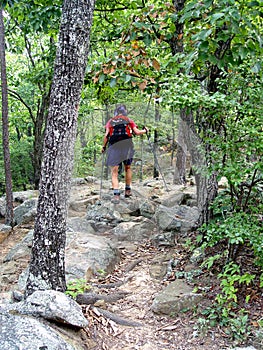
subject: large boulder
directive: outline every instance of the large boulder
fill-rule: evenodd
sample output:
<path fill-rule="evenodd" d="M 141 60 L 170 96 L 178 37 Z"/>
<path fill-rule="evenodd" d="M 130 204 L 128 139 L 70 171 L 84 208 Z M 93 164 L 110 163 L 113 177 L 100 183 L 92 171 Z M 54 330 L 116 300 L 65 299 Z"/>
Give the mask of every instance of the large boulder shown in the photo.
<path fill-rule="evenodd" d="M 156 231 L 156 224 L 152 221 L 148 219 L 141 217 L 141 219 L 136 221 L 123 222 L 116 226 L 112 231 L 112 232 L 116 238 L 120 241 L 135 241 L 140 242 L 144 239 L 149 239 Z"/>
<path fill-rule="evenodd" d="M 199 212 L 197 207 L 189 207 L 184 205 L 171 207 L 167 207 L 160 205 L 157 209 L 155 214 L 155 218 L 158 225 L 161 230 L 166 231 L 173 231 L 178 232 L 185 233 L 189 231 L 196 226 L 199 216 Z"/>
<path fill-rule="evenodd" d="M 90 271 L 95 275 L 96 275 L 98 271 L 105 271 L 105 273 L 109 273 L 113 271 L 120 258 L 119 250 L 114 246 L 110 240 L 104 237 L 82 232 L 77 232 L 69 243 L 66 248 L 65 264 L 66 268 L 66 277 L 68 281 L 73 279 L 86 278 Z"/>
<path fill-rule="evenodd" d="M 25 299 L 18 303 L 8 304 L 7 308 L 10 313 L 14 312 L 21 315 L 30 315 L 36 317 L 40 317 L 49 320 L 73 326 L 82 328 L 88 325 L 87 319 L 83 316 L 81 307 L 72 299 L 63 293 L 58 291 L 52 290 L 42 290 L 36 291 Z"/>
<path fill-rule="evenodd" d="M 163 291 L 156 296 L 151 307 L 152 311 L 158 314 L 176 315 L 180 312 L 185 309 L 191 309 L 200 302 L 202 298 L 202 294 L 197 294 L 192 292 L 192 288 L 184 282 L 180 280 L 172 281 L 167 287 L 165 287 Z"/>
<path fill-rule="evenodd" d="M 53 350 L 76 350 L 76 348 L 67 343 L 64 339 L 55 332 L 49 325 L 41 323 L 39 320 L 29 317 L 11 314 L 0 310 L 0 324 L 1 328 L 0 337 L 0 350 L 34 350 L 38 349 Z"/>

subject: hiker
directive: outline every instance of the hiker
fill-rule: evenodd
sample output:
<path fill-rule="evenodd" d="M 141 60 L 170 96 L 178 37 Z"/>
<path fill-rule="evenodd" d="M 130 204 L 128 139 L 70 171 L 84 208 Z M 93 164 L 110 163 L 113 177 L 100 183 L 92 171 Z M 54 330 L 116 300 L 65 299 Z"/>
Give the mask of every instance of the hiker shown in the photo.
<path fill-rule="evenodd" d="M 132 195 L 131 190 L 132 173 L 131 166 L 134 154 L 134 148 L 132 140 L 133 134 L 138 135 L 142 135 L 147 133 L 148 129 L 145 127 L 141 131 L 137 126 L 133 120 L 127 117 L 127 110 L 125 105 L 119 105 L 114 112 L 114 117 L 110 118 L 105 126 L 106 130 L 103 141 L 102 153 L 104 153 L 108 143 L 107 158 L 106 165 L 111 166 L 112 182 L 112 186 L 114 195 L 112 201 L 113 203 L 118 204 L 120 199 L 120 194 L 118 176 L 119 167 L 124 163 L 125 179 L 125 198 L 128 198 Z"/>

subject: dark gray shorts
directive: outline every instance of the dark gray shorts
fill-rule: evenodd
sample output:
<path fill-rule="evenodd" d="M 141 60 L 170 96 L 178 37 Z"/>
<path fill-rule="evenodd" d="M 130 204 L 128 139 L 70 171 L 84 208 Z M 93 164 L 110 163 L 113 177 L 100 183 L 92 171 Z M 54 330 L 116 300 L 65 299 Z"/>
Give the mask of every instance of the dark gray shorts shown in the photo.
<path fill-rule="evenodd" d="M 116 166 L 123 162 L 126 165 L 130 165 L 132 162 L 134 154 L 134 149 L 132 141 L 130 139 L 117 142 L 112 145 L 109 146 L 107 150 L 107 158 L 106 165 L 109 166 Z"/>

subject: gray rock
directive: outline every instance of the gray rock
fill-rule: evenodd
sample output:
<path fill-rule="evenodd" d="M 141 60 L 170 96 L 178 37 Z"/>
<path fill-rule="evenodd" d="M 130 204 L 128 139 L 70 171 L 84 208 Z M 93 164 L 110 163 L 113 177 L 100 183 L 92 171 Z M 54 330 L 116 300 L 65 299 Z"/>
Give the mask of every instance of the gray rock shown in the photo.
<path fill-rule="evenodd" d="M 6 262 L 10 262 L 8 261 L 15 260 L 21 258 L 23 258 L 30 255 L 32 244 L 33 234 L 33 230 L 30 230 L 26 236 L 22 239 L 22 241 L 17 244 L 12 248 L 11 248 L 9 252 L 6 256 L 3 261 Z"/>
<path fill-rule="evenodd" d="M 8 225 L 2 224 L 0 226 L 0 231 L 3 232 L 7 232 L 8 233 L 12 231 L 12 227 Z"/>
<path fill-rule="evenodd" d="M 95 232 L 95 230 L 87 219 L 83 218 L 73 217 L 75 218 L 69 218 L 67 224 L 67 230 L 73 232 L 82 232 L 92 234 L 96 233 Z M 68 239 L 68 234 L 67 237 Z"/>
<path fill-rule="evenodd" d="M 151 237 L 156 231 L 156 224 L 152 221 L 148 219 L 142 219 L 142 221 L 135 221 L 123 222 L 116 226 L 112 231 L 115 237 L 120 241 L 136 241 L 140 242 L 144 239 Z"/>
<path fill-rule="evenodd" d="M 88 322 L 84 316 L 83 316 L 81 307 L 72 299 L 63 293 L 58 291 L 50 290 L 43 291 L 37 291 L 25 299 L 20 302 L 8 305 L 9 312 L 14 311 L 22 315 L 30 315 L 36 317 L 41 317 L 45 319 L 82 328 L 87 326 Z"/>
<path fill-rule="evenodd" d="M 180 205 L 185 205 L 189 199 L 193 199 L 192 194 L 188 193 L 183 193 L 185 192 L 178 193 L 178 191 L 174 192 L 174 191 L 168 195 L 164 197 L 163 198 L 161 202 L 162 205 L 168 207 L 172 207 Z"/>
<path fill-rule="evenodd" d="M 169 231 L 171 232 L 164 232 L 158 233 L 152 237 L 153 242 L 157 245 L 160 246 L 165 246 L 169 247 L 170 246 L 174 246 L 175 244 L 175 232 L 173 231 Z"/>
<path fill-rule="evenodd" d="M 9 261 L 11 262 L 5 263 L 0 265 L 0 291 L 3 291 L 7 285 L 11 285 L 9 286 L 12 287 L 12 284 L 16 282 L 17 279 L 16 274 L 19 267 L 19 265 L 18 263 L 14 261 Z"/>
<path fill-rule="evenodd" d="M 20 205 L 14 209 L 14 221 L 15 225 L 17 225 L 22 223 L 26 223 L 31 221 L 34 220 L 34 219 L 36 215 L 37 204 L 37 200 L 35 197 L 34 199 L 30 199 L 25 201 Z"/>
<path fill-rule="evenodd" d="M 28 191 L 24 191 L 14 192 L 13 194 L 13 198 L 15 202 L 22 203 L 26 201 L 34 198 L 38 198 L 38 191 L 34 190 L 26 190 Z"/>
<path fill-rule="evenodd" d="M 119 250 L 114 246 L 110 240 L 104 237 L 101 237 L 90 234 L 79 232 L 75 236 L 67 246 L 65 258 L 66 274 L 67 281 L 74 279 L 82 278 L 86 278 L 87 272 L 91 270 L 93 274 L 97 274 L 97 272 L 102 270 L 106 273 L 112 272 L 119 261 L 120 257 Z"/>
<path fill-rule="evenodd" d="M 0 336 L 0 350 L 34 350 L 38 349 L 53 350 L 75 350 L 72 346 L 63 340 L 52 328 L 47 325 L 43 324 L 37 320 L 30 317 L 21 316 L 4 313 L 0 311 L 0 325 L 1 329 Z"/>
<path fill-rule="evenodd" d="M 156 221 L 161 230 L 168 231 L 169 231 L 173 230 L 179 232 L 181 228 L 181 220 L 175 217 L 175 211 L 173 208 L 169 208 L 161 205 L 157 208 L 155 215 Z"/>
<path fill-rule="evenodd" d="M 177 314 L 184 309 L 190 309 L 194 306 L 198 304 L 202 298 L 202 294 L 196 294 L 192 292 L 192 288 L 184 282 L 180 280 L 172 281 L 160 294 L 158 294 L 155 298 L 151 307 L 152 311 L 158 314 L 176 315 Z"/>
<path fill-rule="evenodd" d="M 231 349 L 233 350 L 258 350 L 252 346 L 248 346 L 250 347 L 237 347 Z"/>
<path fill-rule="evenodd" d="M 204 250 L 201 248 L 195 248 L 190 258 L 190 262 L 194 263 L 195 264 L 202 262 L 205 256 Z"/>
<path fill-rule="evenodd" d="M 199 217 L 199 213 L 198 208 L 194 207 L 190 207 L 182 205 L 169 208 L 161 205 L 157 208 L 155 216 L 158 225 L 162 230 L 166 231 L 170 231 L 172 230 L 176 232 L 186 233 L 194 227 L 196 226 L 196 223 Z"/>
<path fill-rule="evenodd" d="M 150 219 L 154 216 L 156 208 L 156 205 L 155 205 L 151 202 L 147 200 L 146 200 L 141 203 L 139 208 L 140 210 L 140 214 L 145 217 Z"/>
<path fill-rule="evenodd" d="M 98 203 L 89 206 L 87 212 L 86 218 L 88 221 L 92 221 L 97 223 L 104 222 L 111 224 L 112 222 L 117 223 L 122 221 L 122 218 L 119 212 L 115 210 L 115 209 L 114 205 L 106 202 L 101 203 L 103 204 Z"/>
<path fill-rule="evenodd" d="M 5 198 L 1 197 L 3 198 L 0 198 L 0 217 L 5 217 L 6 209 L 6 202 Z"/>

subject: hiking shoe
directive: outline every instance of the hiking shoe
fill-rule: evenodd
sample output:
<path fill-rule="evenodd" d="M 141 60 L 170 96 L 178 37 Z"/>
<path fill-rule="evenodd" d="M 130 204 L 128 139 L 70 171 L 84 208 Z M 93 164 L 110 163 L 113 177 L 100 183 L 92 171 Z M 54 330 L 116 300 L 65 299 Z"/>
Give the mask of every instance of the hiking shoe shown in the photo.
<path fill-rule="evenodd" d="M 125 198 L 130 198 L 132 195 L 130 188 L 129 190 L 125 190 Z"/>
<path fill-rule="evenodd" d="M 120 202 L 120 195 L 114 195 L 111 201 L 113 204 L 119 204 Z"/>

